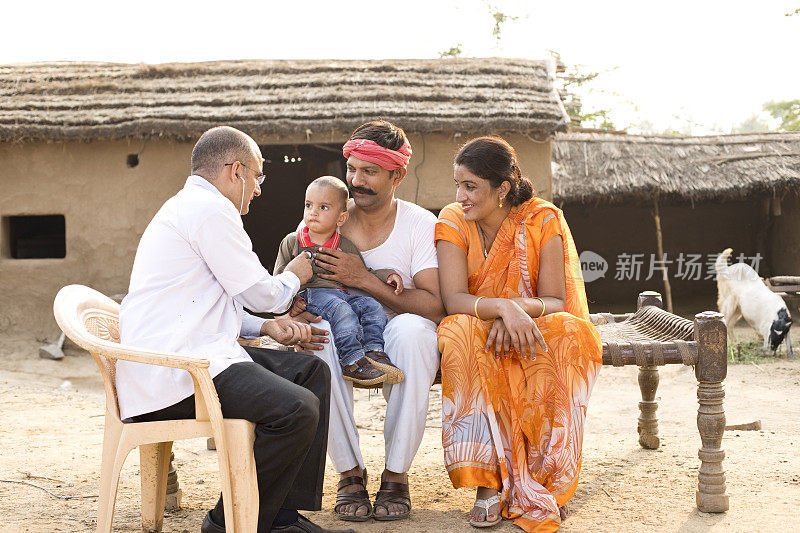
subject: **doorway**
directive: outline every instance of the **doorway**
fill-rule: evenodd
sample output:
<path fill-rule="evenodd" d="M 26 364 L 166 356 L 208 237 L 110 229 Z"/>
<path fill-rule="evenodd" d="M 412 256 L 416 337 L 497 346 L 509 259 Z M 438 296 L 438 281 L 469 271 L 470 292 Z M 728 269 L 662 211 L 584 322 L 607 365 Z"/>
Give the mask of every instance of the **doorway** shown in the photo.
<path fill-rule="evenodd" d="M 346 172 L 346 161 L 342 155 L 341 144 L 302 144 L 298 145 L 269 145 L 259 146 L 265 159 L 264 172 L 267 177 L 261 188 L 261 196 L 251 202 L 249 213 L 242 218 L 244 227 L 251 239 L 254 250 L 263 265 L 272 273 L 280 243 L 287 234 L 295 230 L 302 219 L 305 189 L 312 180 L 324 175 L 330 175 L 344 180 Z"/>

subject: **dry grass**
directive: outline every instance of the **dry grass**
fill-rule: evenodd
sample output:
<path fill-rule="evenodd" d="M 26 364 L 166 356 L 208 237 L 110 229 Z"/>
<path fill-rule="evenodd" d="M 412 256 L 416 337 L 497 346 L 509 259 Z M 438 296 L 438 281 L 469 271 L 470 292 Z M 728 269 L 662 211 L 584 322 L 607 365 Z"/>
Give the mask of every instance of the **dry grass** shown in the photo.
<path fill-rule="evenodd" d="M 596 203 L 609 204 L 646 201 L 649 205 L 655 195 L 674 201 L 690 202 L 714 199 L 745 198 L 757 193 L 781 196 L 788 191 L 800 192 L 800 132 L 694 137 L 617 135 L 590 133 L 571 133 L 557 136 L 553 151 L 554 169 L 554 196 L 556 203 Z"/>
<path fill-rule="evenodd" d="M 565 129 L 568 119 L 553 86 L 554 73 L 548 61 L 494 58 L 453 59 L 413 60 L 343 61 L 339 60 L 227 61 L 150 65 L 66 62 L 0 66 L 0 141 L 19 141 L 35 139 L 112 139 L 134 137 L 194 138 L 208 128 L 223 123 L 243 129 L 257 138 L 269 135 L 348 132 L 359 123 L 381 117 L 399 124 L 409 131 L 513 131 L 550 133 Z"/>

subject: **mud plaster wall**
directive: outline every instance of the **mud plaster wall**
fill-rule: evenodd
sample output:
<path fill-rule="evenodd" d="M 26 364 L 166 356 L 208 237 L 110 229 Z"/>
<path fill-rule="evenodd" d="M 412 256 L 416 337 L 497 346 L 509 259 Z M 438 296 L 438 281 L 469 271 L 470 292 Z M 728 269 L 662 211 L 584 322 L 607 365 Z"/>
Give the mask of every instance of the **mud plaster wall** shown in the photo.
<path fill-rule="evenodd" d="M 795 198 L 791 204 L 788 195 L 782 204 L 782 215 L 773 218 L 772 238 L 768 239 L 764 227 L 768 220 L 765 208 L 765 198 L 758 197 L 746 200 L 721 203 L 700 203 L 694 205 L 668 205 L 660 207 L 664 249 L 671 261 L 681 254 L 702 254 L 702 278 L 709 271 L 705 261 L 709 253 L 715 255 L 728 247 L 734 248 L 734 259 L 740 252 L 749 257 L 759 253 L 763 256 L 758 272 L 763 276 L 786 274 L 800 275 L 800 208 Z M 609 269 L 604 277 L 586 284 L 591 311 L 621 310 L 619 306 L 631 309 L 640 290 L 653 290 L 664 293 L 660 270 L 649 280 L 644 279 L 648 275 L 649 255 L 657 252 L 655 227 L 650 207 L 641 206 L 592 206 L 568 204 L 563 207 L 579 252 L 590 250 L 597 253 L 607 260 Z M 687 305 L 698 310 L 716 308 L 716 284 L 714 280 L 682 280 L 675 277 L 677 264 L 668 265 L 674 305 L 678 307 Z M 646 253 L 640 281 L 616 280 L 617 258 L 622 253 Z"/>
<path fill-rule="evenodd" d="M 62 143 L 0 144 L 0 216 L 21 215 L 64 214 L 66 229 L 66 257 L 62 259 L 11 259 L 5 254 L 0 260 L 0 333 L 54 340 L 58 332 L 52 313 L 52 302 L 60 287 L 73 283 L 85 284 L 109 295 L 126 292 L 133 259 L 138 241 L 147 224 L 162 203 L 181 187 L 187 176 L 192 145 L 164 142 L 97 142 L 88 143 Z M 138 166 L 130 169 L 126 163 L 127 154 L 141 152 Z M 7 243 L 0 242 L 0 248 L 7 249 Z"/>
<path fill-rule="evenodd" d="M 774 269 L 773 275 L 789 275 L 800 276 L 800 195 L 789 193 L 783 199 L 781 203 L 781 216 L 773 217 L 773 224 L 770 243 L 773 257 Z"/>
<path fill-rule="evenodd" d="M 413 201 L 428 209 L 439 209 L 455 200 L 455 186 L 453 180 L 453 159 L 459 148 L 470 139 L 482 134 L 475 132 L 458 134 L 442 133 L 411 134 L 409 138 L 413 151 L 407 176 L 397 191 L 398 197 Z M 548 200 L 552 200 L 552 183 L 550 165 L 550 141 L 538 143 L 521 134 L 502 135 L 517 151 L 522 172 L 532 180 L 538 195 Z"/>
<path fill-rule="evenodd" d="M 181 188 L 188 174 L 192 143 L 175 143 L 167 141 L 130 142 L 93 142 L 0 144 L 0 216 L 64 214 L 66 224 L 66 257 L 62 259 L 11 259 L 5 253 L 0 258 L 0 334 L 53 341 L 59 332 L 52 314 L 52 300 L 62 286 L 74 283 L 88 285 L 108 295 L 126 293 L 138 241 L 150 220 L 164 202 Z M 408 175 L 397 191 L 398 197 L 418 203 L 428 209 L 438 209 L 455 200 L 455 188 L 452 181 L 452 160 L 457 149 L 475 134 L 430 133 L 409 135 L 414 151 Z M 522 135 L 506 135 L 506 139 L 517 149 L 523 173 L 532 179 L 539 195 L 551 199 L 550 142 L 537 143 Z M 259 144 L 292 144 L 293 139 L 258 139 Z M 139 164 L 133 168 L 127 167 L 126 158 L 133 153 L 139 153 Z M 0 250 L 7 249 L 6 236 L 0 231 Z M 340 141 L 347 136 L 334 136 L 326 141 Z"/>

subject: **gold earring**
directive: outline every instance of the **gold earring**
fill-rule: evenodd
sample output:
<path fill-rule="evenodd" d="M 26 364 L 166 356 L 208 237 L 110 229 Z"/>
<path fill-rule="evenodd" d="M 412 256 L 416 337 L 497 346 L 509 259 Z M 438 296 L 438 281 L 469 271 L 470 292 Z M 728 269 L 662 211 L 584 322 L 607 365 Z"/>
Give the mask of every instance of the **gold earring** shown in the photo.
<path fill-rule="evenodd" d="M 498 207 L 500 208 L 504 207 L 503 206 L 504 197 L 500 197 Z"/>

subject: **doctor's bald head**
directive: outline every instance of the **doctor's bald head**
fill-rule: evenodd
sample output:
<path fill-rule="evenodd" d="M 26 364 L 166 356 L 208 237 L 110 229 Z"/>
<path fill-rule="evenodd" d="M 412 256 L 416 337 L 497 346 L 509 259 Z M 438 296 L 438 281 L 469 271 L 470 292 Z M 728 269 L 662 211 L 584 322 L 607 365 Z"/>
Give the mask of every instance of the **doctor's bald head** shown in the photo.
<path fill-rule="evenodd" d="M 191 157 L 191 173 L 212 181 L 222 172 L 224 165 L 237 161 L 245 165 L 260 168 L 262 160 L 260 149 L 255 141 L 249 136 L 240 130 L 227 126 L 220 126 L 208 130 L 202 134 L 193 149 Z"/>

